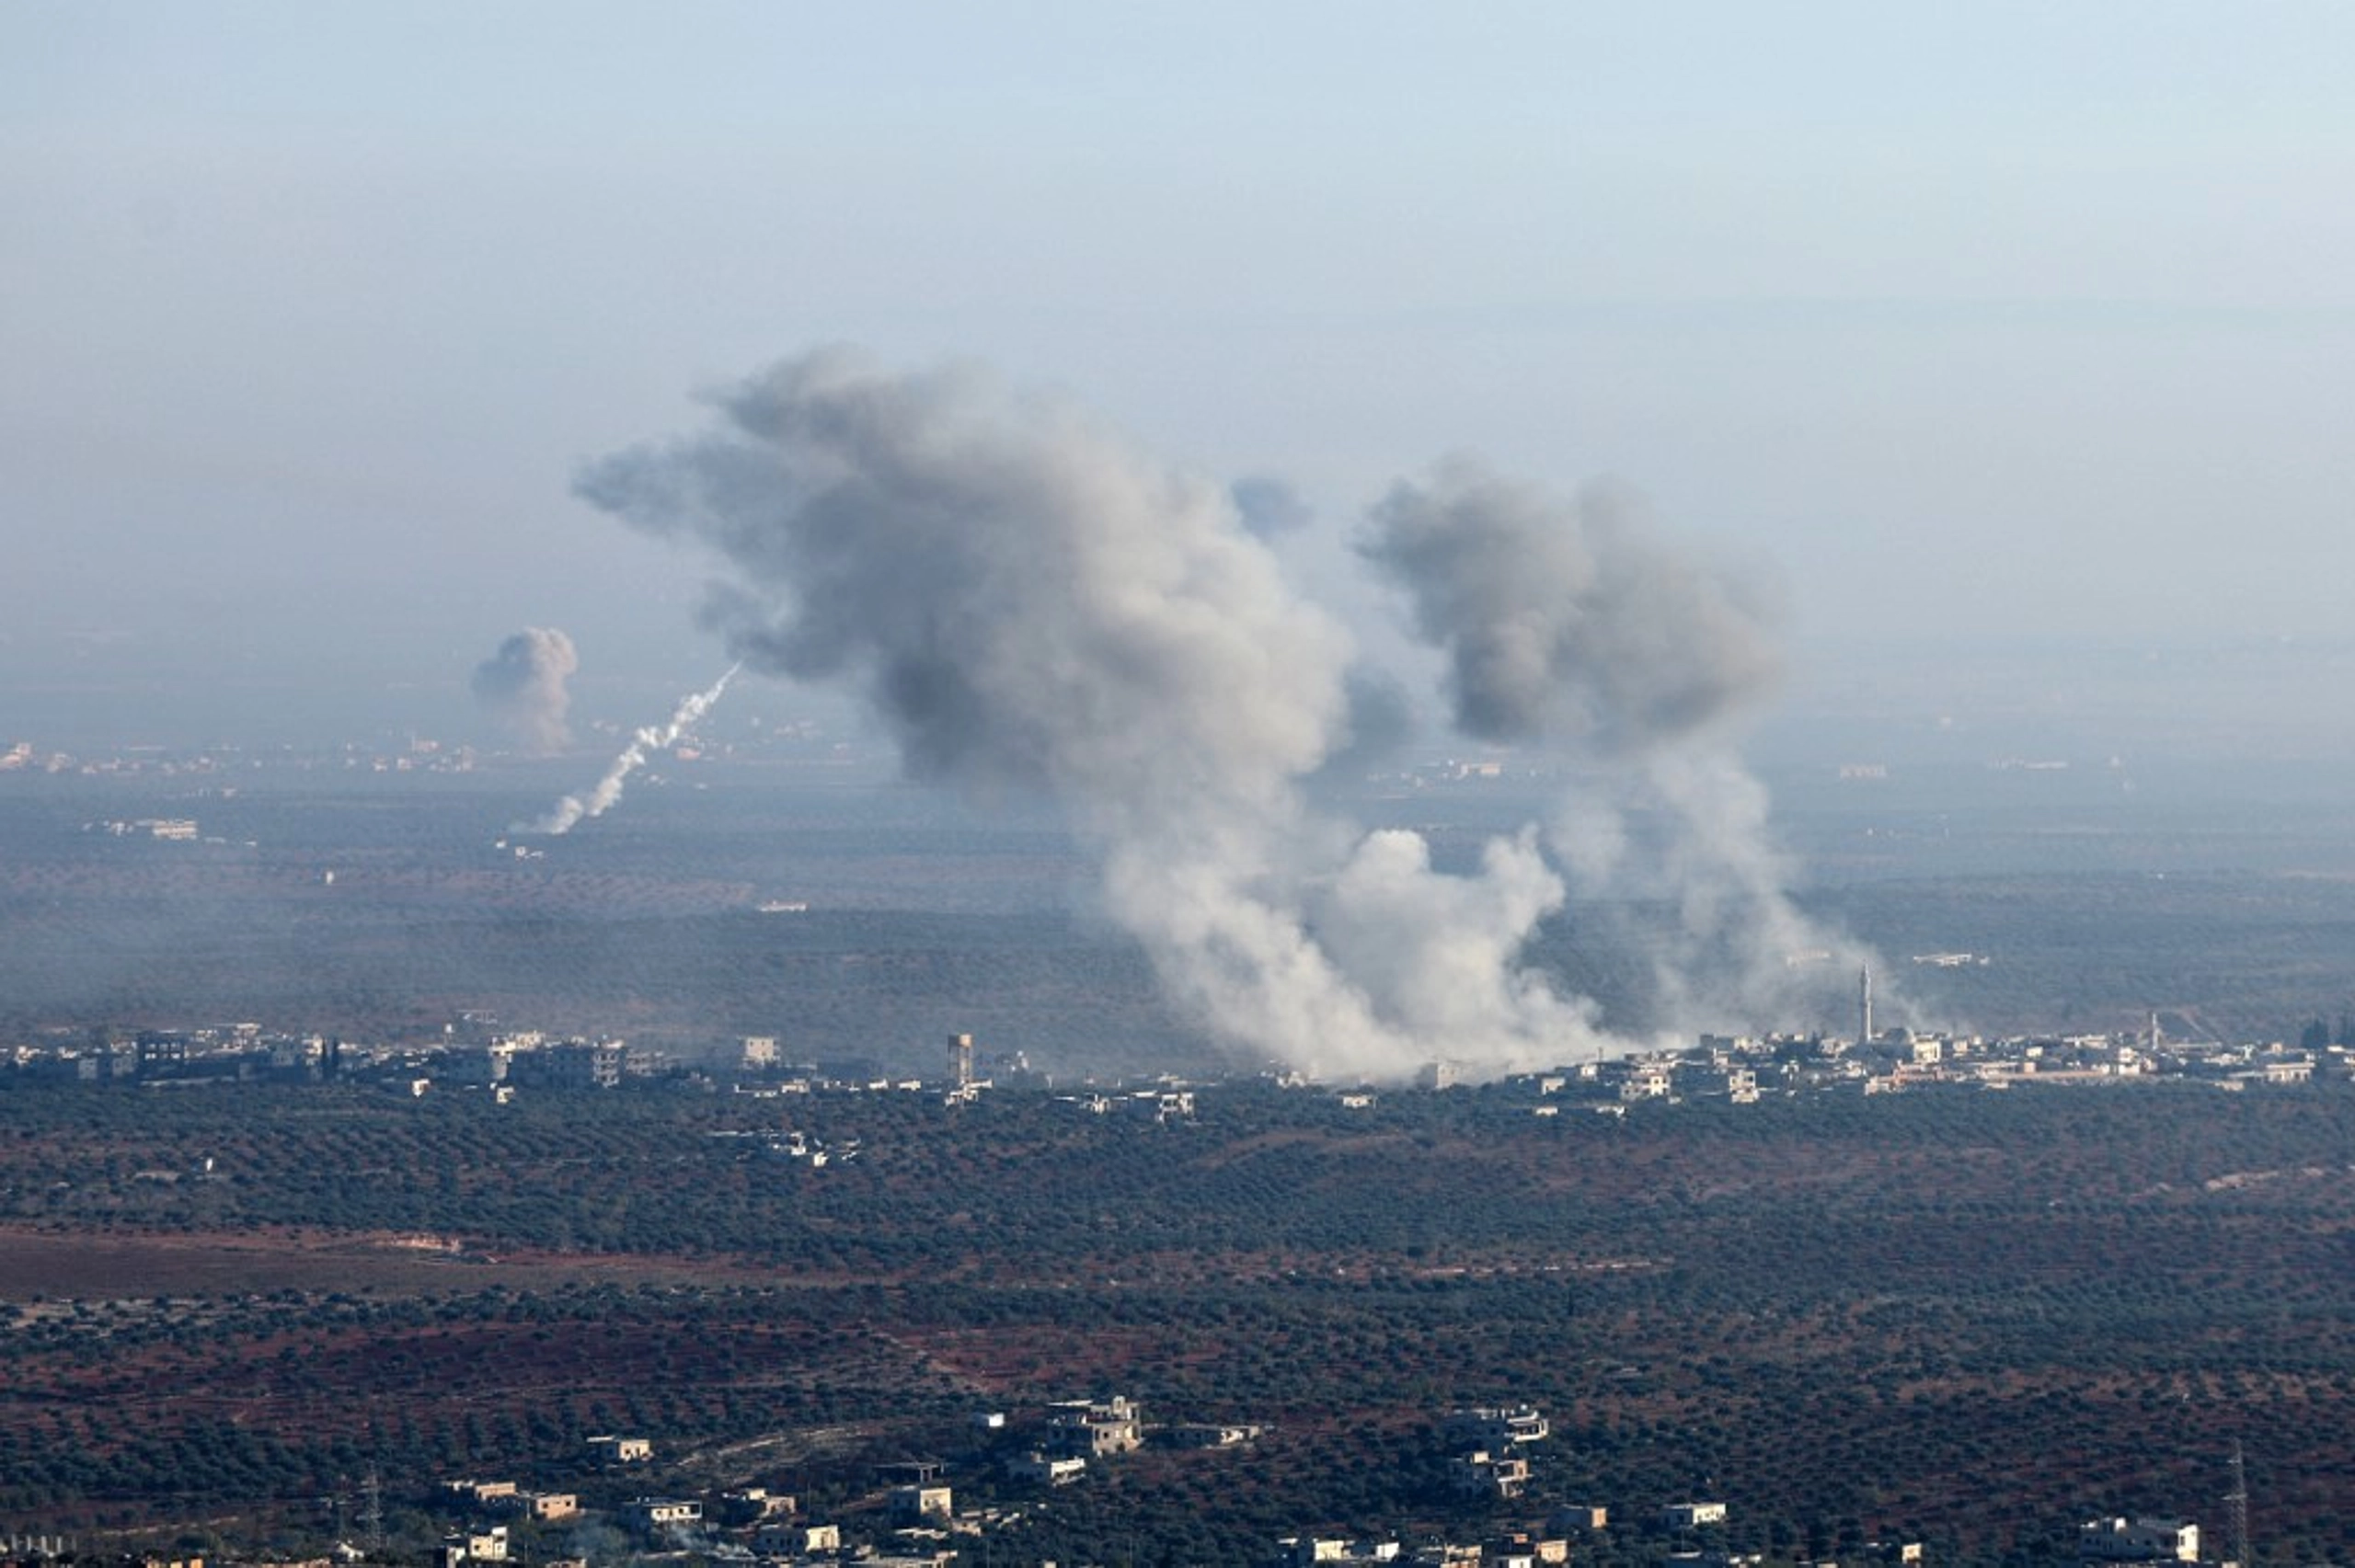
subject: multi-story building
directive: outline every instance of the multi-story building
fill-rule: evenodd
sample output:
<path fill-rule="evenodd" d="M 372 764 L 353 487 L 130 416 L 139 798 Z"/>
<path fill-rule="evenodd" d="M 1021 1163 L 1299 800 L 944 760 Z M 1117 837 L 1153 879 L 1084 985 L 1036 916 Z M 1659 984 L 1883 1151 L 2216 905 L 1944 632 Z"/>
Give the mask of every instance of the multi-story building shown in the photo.
<path fill-rule="evenodd" d="M 1450 1413 L 1446 1425 L 1448 1436 L 1454 1443 L 1487 1448 L 1500 1448 L 1540 1441 L 1549 1436 L 1550 1427 L 1545 1416 L 1533 1406 L 1525 1404 L 1511 1407 L 1481 1407 L 1457 1410 Z"/>
<path fill-rule="evenodd" d="M 1055 1406 L 1051 1420 L 1051 1447 L 1058 1453 L 1089 1459 L 1131 1452 L 1142 1446 L 1142 1408 L 1121 1395 L 1103 1401 L 1073 1401 Z"/>
<path fill-rule="evenodd" d="M 703 1505 L 699 1500 L 646 1497 L 634 1499 L 627 1505 L 626 1513 L 631 1521 L 641 1528 L 650 1529 L 694 1526 L 701 1523 L 704 1516 Z"/>
<path fill-rule="evenodd" d="M 903 1521 L 948 1518 L 953 1513 L 952 1488 L 944 1485 L 907 1484 L 893 1487 L 889 1495 L 890 1510 L 894 1518 Z"/>
<path fill-rule="evenodd" d="M 1055 1456 L 1034 1451 L 1015 1457 L 1006 1462 L 1007 1474 L 1015 1480 L 1059 1486 L 1078 1481 L 1085 1473 L 1086 1463 L 1085 1459 L 1070 1456 Z"/>
<path fill-rule="evenodd" d="M 1453 1460 L 1450 1479 L 1457 1492 L 1507 1498 L 1518 1496 L 1527 1484 L 1530 1470 L 1528 1460 L 1511 1454 L 1479 1449 Z"/>
<path fill-rule="evenodd" d="M 2137 1517 L 2110 1517 L 2085 1522 L 2079 1530 L 2079 1557 L 2100 1562 L 2197 1562 L 2200 1559 L 2200 1532 L 2197 1524 L 2168 1518 Z"/>
<path fill-rule="evenodd" d="M 627 1068 L 628 1048 L 624 1041 L 574 1039 L 543 1047 L 539 1050 L 515 1053 L 509 1063 L 507 1077 L 512 1082 L 543 1087 L 564 1089 L 611 1088 L 619 1085 Z"/>
<path fill-rule="evenodd" d="M 645 1438 L 599 1434 L 587 1439 L 587 1445 L 597 1462 L 612 1465 L 642 1463 L 652 1459 L 651 1442 Z"/>

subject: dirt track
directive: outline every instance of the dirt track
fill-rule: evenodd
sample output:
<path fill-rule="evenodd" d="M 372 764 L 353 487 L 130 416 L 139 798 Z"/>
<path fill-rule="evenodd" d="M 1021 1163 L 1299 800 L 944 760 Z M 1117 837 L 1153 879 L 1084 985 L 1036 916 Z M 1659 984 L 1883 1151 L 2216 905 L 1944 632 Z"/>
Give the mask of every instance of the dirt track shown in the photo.
<path fill-rule="evenodd" d="M 22 1302 L 44 1297 L 113 1299 L 303 1291 L 465 1291 L 500 1285 L 527 1287 L 570 1281 L 743 1277 L 725 1261 L 694 1265 L 657 1259 L 538 1253 L 483 1257 L 420 1238 L 385 1234 L 336 1234 L 292 1230 L 188 1235 L 63 1233 L 0 1226 L 0 1300 Z"/>

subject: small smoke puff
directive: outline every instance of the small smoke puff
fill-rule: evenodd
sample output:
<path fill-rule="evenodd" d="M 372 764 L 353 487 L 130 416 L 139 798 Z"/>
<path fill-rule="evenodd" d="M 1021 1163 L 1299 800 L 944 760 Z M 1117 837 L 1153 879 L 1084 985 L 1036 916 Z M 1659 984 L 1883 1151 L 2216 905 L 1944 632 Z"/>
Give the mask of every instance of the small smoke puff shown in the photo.
<path fill-rule="evenodd" d="M 1633 505 L 1596 491 L 1568 498 L 1496 476 L 1467 459 L 1443 463 L 1427 485 L 1400 484 L 1373 509 L 1361 554 L 1388 571 L 1408 597 L 1417 631 L 1446 655 L 1455 723 L 1465 733 L 1487 740 L 1582 738 L 1617 753 L 1639 753 L 1702 728 L 1765 690 L 1778 669 L 1758 592 L 1652 539 Z"/>
<path fill-rule="evenodd" d="M 1302 530 L 1314 519 L 1315 512 L 1285 480 L 1263 474 L 1236 480 L 1230 487 L 1231 498 L 1245 527 L 1256 536 L 1266 539 Z"/>
<path fill-rule="evenodd" d="M 533 626 L 505 638 L 494 656 L 475 669 L 471 683 L 474 695 L 523 744 L 543 753 L 562 750 L 569 741 L 568 679 L 579 670 L 576 647 L 564 631 Z"/>

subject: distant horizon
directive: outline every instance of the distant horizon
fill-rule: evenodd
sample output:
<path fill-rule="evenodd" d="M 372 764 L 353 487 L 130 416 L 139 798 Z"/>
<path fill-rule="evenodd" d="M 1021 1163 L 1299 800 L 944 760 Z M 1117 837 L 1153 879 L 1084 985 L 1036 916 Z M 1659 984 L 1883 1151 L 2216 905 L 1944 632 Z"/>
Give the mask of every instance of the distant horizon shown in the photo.
<path fill-rule="evenodd" d="M 2173 639 L 2157 631 L 2146 638 L 1921 636 L 1845 630 L 1837 637 L 1795 644 L 1789 671 L 1743 728 L 1742 747 L 1767 766 L 1787 765 L 1822 743 L 1906 750 L 1938 719 L 1962 724 L 1990 744 L 2056 738 L 2076 750 L 2120 745 L 2180 761 L 2248 760 L 2252 750 L 2328 761 L 2355 751 L 2355 733 L 2330 722 L 2331 703 L 2355 669 L 2355 635 L 2328 640 L 2290 635 Z M 126 653 L 45 670 L 18 659 L 0 672 L 0 748 L 26 741 L 42 751 L 101 751 L 136 746 L 340 746 L 411 734 L 496 752 L 506 743 L 465 690 L 477 651 L 414 670 L 383 664 L 370 681 L 342 670 L 256 669 L 235 674 L 189 670 L 167 658 Z M 570 681 L 581 724 L 625 731 L 657 717 L 662 705 L 726 667 L 709 645 L 689 641 L 672 657 L 617 668 L 599 644 L 584 640 L 583 668 Z M 822 688 L 752 677 L 730 704 L 783 721 L 811 719 L 847 732 L 872 731 L 844 697 Z M 1451 745 L 1434 723 L 1422 743 Z"/>

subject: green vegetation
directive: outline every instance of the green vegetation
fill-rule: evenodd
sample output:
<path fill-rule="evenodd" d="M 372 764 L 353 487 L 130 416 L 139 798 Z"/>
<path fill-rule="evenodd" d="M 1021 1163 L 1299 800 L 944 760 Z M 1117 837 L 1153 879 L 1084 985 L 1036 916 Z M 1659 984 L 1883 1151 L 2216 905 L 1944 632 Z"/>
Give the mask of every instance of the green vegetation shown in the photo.
<path fill-rule="evenodd" d="M 1003 1091 L 960 1107 L 913 1093 L 746 1098 L 658 1092 L 490 1097 L 241 1087 L 166 1093 L 31 1088 L 0 1093 L 0 1243 L 14 1308 L 0 1328 L 0 1526 L 167 1521 L 350 1494 L 371 1468 L 403 1497 L 457 1473 L 577 1481 L 583 1436 L 618 1428 L 653 1436 L 680 1486 L 767 1482 L 855 1512 L 883 1459 L 947 1456 L 961 1498 L 1024 1496 L 975 1452 L 971 1411 L 1024 1412 L 1085 1392 L 1127 1392 L 1157 1422 L 1228 1418 L 1273 1427 L 1247 1452 L 1147 1452 L 1109 1463 L 993 1549 L 1176 1563 L 1252 1560 L 1281 1532 L 1444 1528 L 1464 1534 L 1582 1501 L 1630 1521 L 1696 1494 L 1731 1504 L 1728 1543 L 1785 1558 L 1851 1551 L 1865 1539 L 1924 1538 L 1943 1561 L 2022 1561 L 2094 1514 L 2187 1511 L 2216 1529 L 2224 1454 L 2246 1444 L 2260 1562 L 2345 1554 L 2355 1531 L 2333 1498 L 2355 1409 L 2355 1094 L 2337 1086 L 2236 1095 L 2184 1086 L 1929 1093 L 1536 1116 L 1523 1090 L 1393 1095 L 1354 1111 L 1321 1093 L 1239 1085 L 1203 1092 L 1196 1121 L 1169 1123 Z M 1465 1504 L 1449 1494 L 1438 1418 L 1452 1406 L 1529 1400 L 1555 1422 L 1522 1502 Z M 1644 1562 L 1670 1543 L 1632 1528 L 1587 1555 Z M 788 1130 L 835 1154 L 821 1168 L 772 1147 Z"/>

